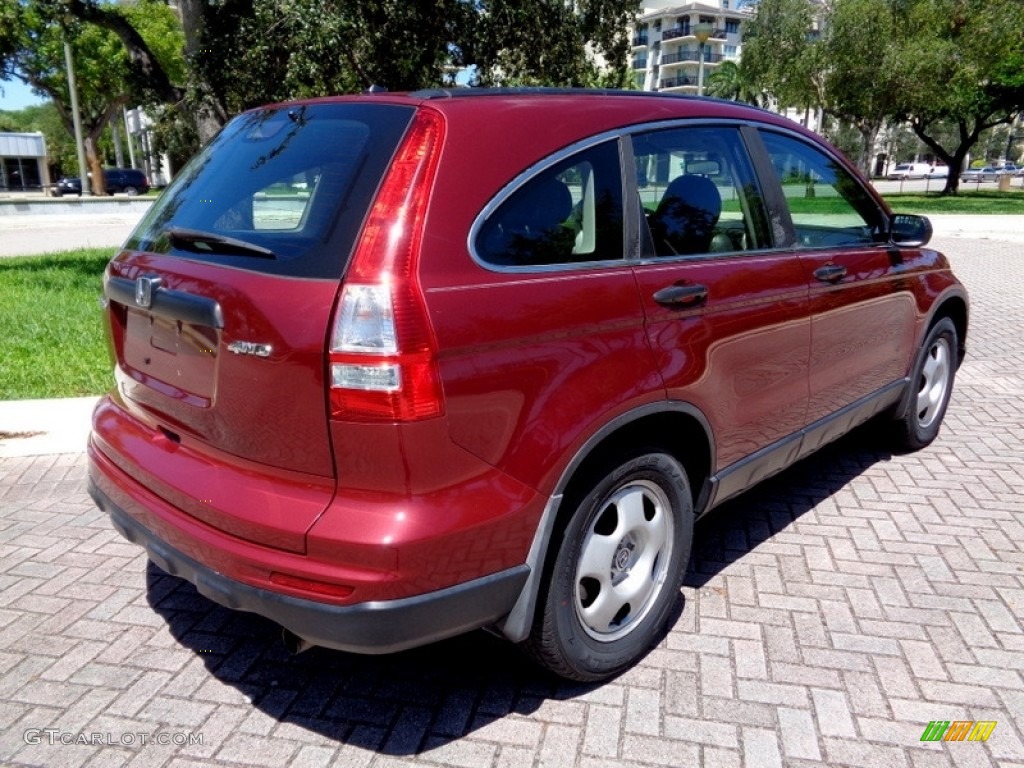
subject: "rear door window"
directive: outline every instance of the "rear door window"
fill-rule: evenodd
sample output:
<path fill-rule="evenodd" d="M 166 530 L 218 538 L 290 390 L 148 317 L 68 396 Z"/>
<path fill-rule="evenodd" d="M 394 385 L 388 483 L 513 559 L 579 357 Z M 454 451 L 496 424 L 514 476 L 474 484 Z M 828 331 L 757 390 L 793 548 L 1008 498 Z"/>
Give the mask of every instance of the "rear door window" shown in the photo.
<path fill-rule="evenodd" d="M 262 272 L 294 276 L 334 278 L 340 277 L 373 195 L 394 152 L 411 119 L 415 109 L 396 105 L 340 103 L 284 106 L 257 110 L 238 117 L 179 174 L 139 225 L 125 246 L 132 249 L 228 264 Z"/>
<path fill-rule="evenodd" d="M 756 250 L 768 244 L 765 208 L 739 129 L 707 126 L 664 129 L 635 135 L 632 144 L 638 193 L 648 226 L 643 252 L 648 256 L 679 256 Z"/>

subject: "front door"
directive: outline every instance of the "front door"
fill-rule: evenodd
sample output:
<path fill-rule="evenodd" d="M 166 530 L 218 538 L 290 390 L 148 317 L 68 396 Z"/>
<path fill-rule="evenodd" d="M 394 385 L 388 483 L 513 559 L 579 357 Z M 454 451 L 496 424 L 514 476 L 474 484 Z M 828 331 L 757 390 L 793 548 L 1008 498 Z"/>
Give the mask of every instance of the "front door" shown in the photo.
<path fill-rule="evenodd" d="M 810 394 L 808 422 L 812 424 L 846 408 L 864 403 L 907 375 L 908 351 L 913 344 L 916 308 L 907 277 L 909 270 L 899 250 L 885 243 L 883 214 L 873 199 L 839 161 L 793 136 L 765 130 L 760 134 L 780 180 L 793 224 L 797 248 L 810 288 L 811 329 Z M 907 291 L 897 288 L 900 282 L 906 283 Z"/>

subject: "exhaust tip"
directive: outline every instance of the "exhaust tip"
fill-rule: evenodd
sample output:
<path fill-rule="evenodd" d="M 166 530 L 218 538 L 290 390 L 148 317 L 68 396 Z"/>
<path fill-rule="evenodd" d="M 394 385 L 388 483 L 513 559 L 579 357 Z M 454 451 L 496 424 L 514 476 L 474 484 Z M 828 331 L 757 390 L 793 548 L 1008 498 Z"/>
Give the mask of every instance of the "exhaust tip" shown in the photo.
<path fill-rule="evenodd" d="M 298 636 L 287 629 L 282 629 L 282 641 L 287 651 L 292 655 L 296 655 L 314 647 L 312 643 Z"/>

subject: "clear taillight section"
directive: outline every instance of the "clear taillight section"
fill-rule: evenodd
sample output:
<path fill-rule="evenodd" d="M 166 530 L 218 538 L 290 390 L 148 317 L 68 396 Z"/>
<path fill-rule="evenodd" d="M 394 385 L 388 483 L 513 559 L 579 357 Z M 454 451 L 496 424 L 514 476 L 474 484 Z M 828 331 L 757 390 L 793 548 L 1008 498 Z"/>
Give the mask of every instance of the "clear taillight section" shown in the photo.
<path fill-rule="evenodd" d="M 443 140 L 444 124 L 440 114 L 422 108 L 416 115 L 381 186 L 362 230 L 335 310 L 329 352 L 330 405 L 332 418 L 366 421 L 406 421 L 433 417 L 443 413 L 443 400 L 435 357 L 435 343 L 416 273 L 426 210 Z"/>

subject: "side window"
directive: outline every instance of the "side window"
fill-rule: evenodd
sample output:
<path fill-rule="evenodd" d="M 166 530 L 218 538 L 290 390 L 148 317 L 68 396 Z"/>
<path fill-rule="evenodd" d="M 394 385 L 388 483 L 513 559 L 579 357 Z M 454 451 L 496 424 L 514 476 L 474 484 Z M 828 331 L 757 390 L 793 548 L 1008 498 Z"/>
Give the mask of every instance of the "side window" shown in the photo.
<path fill-rule="evenodd" d="M 798 242 L 807 247 L 832 247 L 874 243 L 882 229 L 881 212 L 871 197 L 847 170 L 834 159 L 816 148 L 793 137 L 763 130 L 761 136 L 778 177 L 791 214 Z"/>
<path fill-rule="evenodd" d="M 300 173 L 276 180 L 246 197 L 216 220 L 215 227 L 222 230 L 290 231 L 300 229 L 304 224 L 311 200 L 323 173 L 321 167 L 311 167 Z"/>
<path fill-rule="evenodd" d="M 638 193 L 649 226 L 644 250 L 646 255 L 664 256 L 738 252 L 764 247 L 769 243 L 764 203 L 743 142 L 737 129 L 718 126 L 669 129 L 634 135 L 633 145 Z"/>
<path fill-rule="evenodd" d="M 609 141 L 576 154 L 545 169 L 526 182 L 501 203 L 484 221 L 474 242 L 476 253 L 486 263 L 502 266 L 531 266 L 619 260 L 624 259 L 621 177 L 617 142 Z"/>

